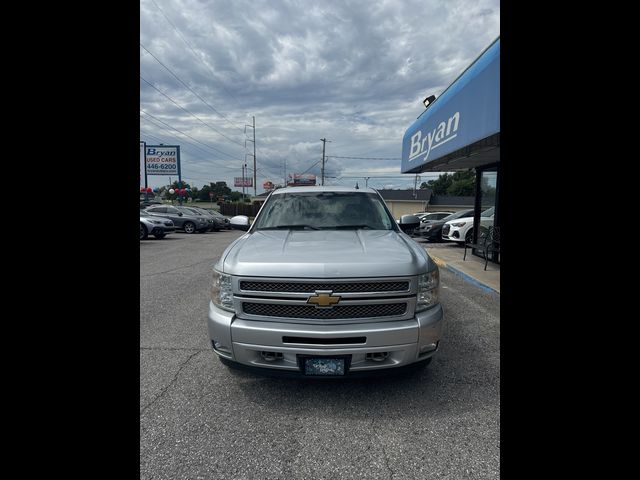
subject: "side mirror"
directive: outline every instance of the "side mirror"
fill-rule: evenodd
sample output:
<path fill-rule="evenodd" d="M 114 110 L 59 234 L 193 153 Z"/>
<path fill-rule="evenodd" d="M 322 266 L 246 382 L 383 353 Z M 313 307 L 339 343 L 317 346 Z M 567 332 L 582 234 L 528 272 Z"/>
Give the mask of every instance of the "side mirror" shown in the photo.
<path fill-rule="evenodd" d="M 178 212 L 177 215 L 181 217 L 182 215 L 183 217 L 183 213 L 182 212 Z"/>
<path fill-rule="evenodd" d="M 420 223 L 419 217 L 412 215 L 403 215 L 400 220 L 399 226 L 403 232 L 407 232 L 419 227 Z"/>
<path fill-rule="evenodd" d="M 248 231 L 249 227 L 249 219 L 247 216 L 241 215 L 237 215 L 239 216 L 235 216 L 230 219 L 230 224 L 233 229 L 236 229 L 244 231 Z"/>

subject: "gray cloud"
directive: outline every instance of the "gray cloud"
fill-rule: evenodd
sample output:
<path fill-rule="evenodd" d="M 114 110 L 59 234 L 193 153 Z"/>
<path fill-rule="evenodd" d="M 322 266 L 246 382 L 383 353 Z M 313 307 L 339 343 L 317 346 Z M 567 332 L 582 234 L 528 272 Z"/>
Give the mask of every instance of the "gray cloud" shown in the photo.
<path fill-rule="evenodd" d="M 255 115 L 259 193 L 263 181 L 282 181 L 285 161 L 288 173 L 305 171 L 322 158 L 322 137 L 328 138 L 327 156 L 399 158 L 403 133 L 423 110 L 421 100 L 430 94 L 440 94 L 499 34 L 499 2 L 495 0 L 467 1 L 300 1 L 141 0 L 141 43 L 211 106 L 207 106 L 141 47 L 140 75 L 201 120 L 196 119 L 141 80 L 140 103 L 143 110 L 194 138 L 187 138 L 141 113 L 141 141 L 182 144 L 183 177 L 194 185 L 223 180 L 232 185 L 245 159 L 252 168 L 253 144 L 245 139 L 252 138 L 252 129 L 246 127 Z M 364 160 L 329 158 L 327 164 L 328 182 L 353 185 L 359 176 L 391 176 L 395 178 L 369 179 L 369 186 L 413 187 L 413 176 L 400 176 L 400 161 Z M 150 177 L 151 186 L 167 183 L 166 177 Z M 318 164 L 308 172 L 320 174 Z"/>

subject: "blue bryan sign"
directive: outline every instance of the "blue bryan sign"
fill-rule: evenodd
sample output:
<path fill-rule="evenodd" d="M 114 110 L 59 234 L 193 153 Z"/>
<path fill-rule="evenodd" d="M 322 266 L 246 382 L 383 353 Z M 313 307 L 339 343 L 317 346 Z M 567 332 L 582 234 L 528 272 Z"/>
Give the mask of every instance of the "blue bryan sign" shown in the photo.
<path fill-rule="evenodd" d="M 428 107 L 427 111 L 416 120 L 406 132 L 403 138 L 401 173 L 407 173 L 419 167 L 425 166 L 437 159 L 496 133 L 500 132 L 500 42 L 498 38 L 440 97 Z"/>

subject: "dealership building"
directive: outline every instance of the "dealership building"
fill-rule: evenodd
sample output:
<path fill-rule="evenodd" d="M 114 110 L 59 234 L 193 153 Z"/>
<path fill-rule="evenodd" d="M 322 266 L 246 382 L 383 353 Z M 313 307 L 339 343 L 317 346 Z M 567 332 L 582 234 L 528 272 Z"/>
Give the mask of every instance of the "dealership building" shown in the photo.
<path fill-rule="evenodd" d="M 480 224 L 484 227 L 500 227 L 500 41 L 499 37 L 479 55 L 479 57 L 437 98 L 431 96 L 425 99 L 426 109 L 407 130 L 403 138 L 401 173 L 413 174 L 425 172 L 450 172 L 474 168 L 476 172 L 476 185 L 474 231 L 474 239 Z M 481 212 L 494 206 L 493 221 L 487 222 L 487 218 L 480 219 Z M 498 261 L 498 254 L 494 253 L 491 260 Z"/>

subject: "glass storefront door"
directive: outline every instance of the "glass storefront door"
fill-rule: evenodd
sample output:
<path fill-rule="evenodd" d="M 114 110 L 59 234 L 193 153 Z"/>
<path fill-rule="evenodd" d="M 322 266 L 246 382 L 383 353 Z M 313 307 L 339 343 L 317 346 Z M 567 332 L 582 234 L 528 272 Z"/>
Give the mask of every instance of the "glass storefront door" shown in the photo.
<path fill-rule="evenodd" d="M 498 194 L 498 166 L 493 166 L 480 171 L 479 180 L 479 190 L 481 211 L 479 225 L 473 227 L 478 228 L 477 233 L 478 236 L 486 235 L 491 227 L 497 226 L 496 220 L 496 209 Z M 483 256 L 483 252 L 479 252 L 474 249 L 473 253 L 479 256 Z M 495 254 L 490 260 L 498 262 L 499 260 Z"/>

